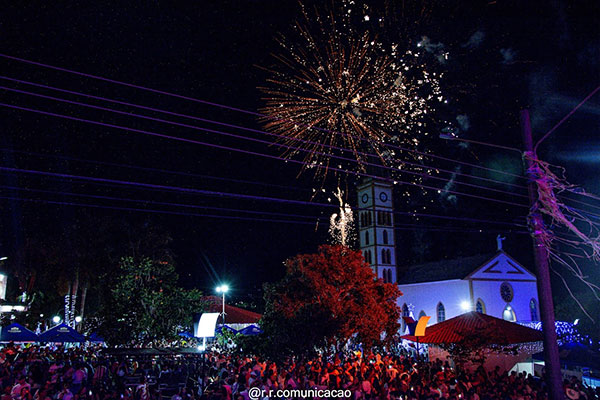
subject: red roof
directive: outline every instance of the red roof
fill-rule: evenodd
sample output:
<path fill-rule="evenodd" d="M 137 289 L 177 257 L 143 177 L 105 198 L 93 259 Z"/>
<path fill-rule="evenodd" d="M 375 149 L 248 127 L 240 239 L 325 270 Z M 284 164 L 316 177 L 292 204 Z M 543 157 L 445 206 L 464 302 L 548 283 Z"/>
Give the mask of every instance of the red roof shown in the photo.
<path fill-rule="evenodd" d="M 502 345 L 541 341 L 543 340 L 542 332 L 518 324 L 477 312 L 469 312 L 431 326 L 426 328 L 425 336 L 418 338 L 418 343 L 443 344 L 460 342 L 465 337 L 479 335 L 484 335 L 488 336 L 488 344 L 495 344 Z M 413 341 L 417 341 L 416 337 L 410 335 L 406 335 L 401 338 Z"/>
<path fill-rule="evenodd" d="M 258 322 L 262 316 L 261 314 L 230 305 L 228 305 L 226 301 L 225 306 L 225 324 L 254 324 Z M 222 313 L 222 298 L 217 296 L 207 296 L 202 299 L 207 302 L 208 309 L 207 312 L 211 312 Z"/>

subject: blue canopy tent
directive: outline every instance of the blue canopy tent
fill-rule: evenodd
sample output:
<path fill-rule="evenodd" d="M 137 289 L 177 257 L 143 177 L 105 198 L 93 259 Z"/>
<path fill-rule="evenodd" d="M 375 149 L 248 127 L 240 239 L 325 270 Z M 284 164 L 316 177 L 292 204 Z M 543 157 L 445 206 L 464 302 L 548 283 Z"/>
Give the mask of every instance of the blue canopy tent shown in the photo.
<path fill-rule="evenodd" d="M 185 331 L 183 332 L 178 333 L 178 336 L 185 338 L 190 339 L 194 337 L 190 332 Z"/>
<path fill-rule="evenodd" d="M 80 342 L 85 342 L 85 337 L 66 324 L 63 323 L 61 324 L 49 329 L 42 333 L 39 337 L 41 342 L 69 343 Z"/>
<path fill-rule="evenodd" d="M 17 323 L 12 324 L 2 328 L 0 334 L 0 342 L 39 342 L 39 337 L 34 332 L 28 329 Z"/>
<path fill-rule="evenodd" d="M 239 333 L 245 335 L 258 335 L 263 333 L 263 330 L 258 327 L 259 326 L 254 325 L 250 325 L 240 330 Z"/>
<path fill-rule="evenodd" d="M 226 325 L 222 326 L 224 325 L 217 327 L 215 330 L 215 334 L 221 334 L 224 329 L 229 331 L 233 333 L 233 334 L 237 334 L 238 332 L 237 330 L 229 326 Z"/>
<path fill-rule="evenodd" d="M 105 342 L 105 340 L 95 332 L 94 332 L 90 334 L 87 339 L 91 342 L 101 343 Z"/>

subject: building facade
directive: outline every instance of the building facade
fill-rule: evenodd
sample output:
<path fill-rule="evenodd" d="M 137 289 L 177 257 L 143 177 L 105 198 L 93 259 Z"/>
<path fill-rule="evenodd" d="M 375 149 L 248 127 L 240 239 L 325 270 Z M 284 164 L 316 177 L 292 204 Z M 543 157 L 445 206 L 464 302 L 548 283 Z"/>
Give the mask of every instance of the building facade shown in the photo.
<path fill-rule="evenodd" d="M 358 186 L 359 217 L 358 221 L 361 251 L 376 275 L 386 282 L 396 283 L 403 294 L 398 300 L 403 316 L 412 316 L 416 319 L 423 315 L 431 316 L 429 324 L 434 324 L 470 311 L 476 311 L 507 320 L 517 322 L 539 321 L 539 304 L 537 294 L 537 283 L 535 275 L 505 252 L 502 248 L 502 238 L 498 237 L 496 253 L 403 267 L 401 276 L 397 276 L 392 195 L 392 187 L 388 184 L 370 180 Z"/>
<path fill-rule="evenodd" d="M 358 186 L 358 232 L 361 250 L 365 259 L 370 265 L 374 273 L 385 282 L 393 283 L 397 282 L 397 271 L 396 264 L 395 243 L 392 189 L 392 185 L 379 181 L 368 180 Z"/>

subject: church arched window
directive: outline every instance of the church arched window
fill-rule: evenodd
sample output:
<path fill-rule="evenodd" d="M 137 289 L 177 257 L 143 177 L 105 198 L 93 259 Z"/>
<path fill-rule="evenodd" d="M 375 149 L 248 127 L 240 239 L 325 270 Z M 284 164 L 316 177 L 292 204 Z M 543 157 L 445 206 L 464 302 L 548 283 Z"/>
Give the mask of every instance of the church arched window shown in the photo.
<path fill-rule="evenodd" d="M 369 210 L 369 212 L 367 212 L 367 225 L 370 226 L 372 225 L 372 214 Z"/>
<path fill-rule="evenodd" d="M 388 244 L 388 235 L 387 230 L 384 230 L 383 233 L 383 242 L 384 244 Z"/>
<path fill-rule="evenodd" d="M 365 233 L 365 245 L 369 245 L 370 244 L 369 241 L 370 243 L 369 237 L 369 233 L 367 230 Z"/>
<path fill-rule="evenodd" d="M 478 299 L 476 303 L 476 312 L 480 313 L 485 314 L 485 306 L 484 302 L 480 299 Z"/>
<path fill-rule="evenodd" d="M 388 226 L 392 225 L 391 224 L 391 213 L 387 212 L 385 214 L 385 224 Z"/>
<path fill-rule="evenodd" d="M 516 315 L 512 307 L 508 304 L 507 304 L 503 312 L 503 319 L 512 322 L 516 322 Z"/>
<path fill-rule="evenodd" d="M 535 299 L 532 298 L 529 305 L 530 309 L 531 321 L 537 321 L 539 320 L 537 303 Z"/>
<path fill-rule="evenodd" d="M 381 252 L 381 261 L 383 264 L 387 264 L 386 253 L 385 254 L 385 249 L 382 249 Z"/>
<path fill-rule="evenodd" d="M 389 249 L 387 249 L 385 250 L 386 254 L 387 263 L 390 264 L 392 263 L 391 258 L 391 250 Z"/>
<path fill-rule="evenodd" d="M 443 304 L 444 303 L 439 302 L 436 308 L 437 316 L 437 323 L 445 321 L 445 308 Z"/>
<path fill-rule="evenodd" d="M 424 316 L 426 316 L 426 314 L 424 310 L 421 310 L 418 316 L 419 319 Z"/>
<path fill-rule="evenodd" d="M 388 283 L 394 283 L 393 280 L 392 275 L 392 271 L 393 270 L 389 269 L 387 271 L 387 279 Z"/>

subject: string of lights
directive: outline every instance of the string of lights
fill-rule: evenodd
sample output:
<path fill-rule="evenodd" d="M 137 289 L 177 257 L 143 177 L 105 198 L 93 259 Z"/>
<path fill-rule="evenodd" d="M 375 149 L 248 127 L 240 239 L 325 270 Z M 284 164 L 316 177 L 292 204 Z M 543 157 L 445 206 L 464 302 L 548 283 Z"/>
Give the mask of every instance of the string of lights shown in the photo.
<path fill-rule="evenodd" d="M 194 120 L 246 131 L 280 138 L 284 136 L 278 134 L 261 130 L 199 117 L 146 106 L 117 100 L 75 91 L 68 90 L 47 85 L 16 79 L 0 75 L 0 79 L 4 79 L 9 81 L 70 94 L 80 96 L 146 110 Z M 407 165 L 434 170 L 471 178 L 496 184 L 500 184 L 517 188 L 526 189 L 526 186 L 485 177 L 477 176 L 424 164 L 419 164 L 404 160 L 403 163 Z M 439 156 L 432 154 L 420 152 L 414 149 L 396 147 L 400 150 L 433 158 L 440 158 Z M 449 159 L 441 157 L 441 159 L 478 168 L 481 168 L 473 164 L 466 163 L 462 161 Z M 296 137 L 293 141 L 309 144 L 316 144 L 318 143 Z M 367 157 L 373 157 L 380 158 L 377 154 L 362 152 L 358 151 L 357 154 Z M 328 144 L 319 144 L 326 148 L 340 150 L 344 152 L 347 150 Z M 508 174 L 504 171 L 482 167 L 483 168 L 501 174 Z"/>

